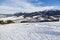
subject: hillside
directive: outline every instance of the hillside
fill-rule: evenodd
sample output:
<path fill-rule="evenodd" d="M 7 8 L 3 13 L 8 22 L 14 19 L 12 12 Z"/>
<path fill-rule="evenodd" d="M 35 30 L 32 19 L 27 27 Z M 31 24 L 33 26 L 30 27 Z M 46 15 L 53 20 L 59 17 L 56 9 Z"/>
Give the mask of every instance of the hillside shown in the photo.
<path fill-rule="evenodd" d="M 28 18 L 26 17 L 31 18 L 32 18 L 31 22 L 32 20 L 36 21 L 35 20 L 38 22 L 46 22 L 55 21 L 59 21 L 60 14 L 60 10 L 43 10 L 45 11 L 41 11 L 29 13 L 22 13 L 22 12 L 14 14 L 14 16 L 18 16 L 16 17 L 23 16 L 24 18 Z M 43 20 L 42 21 L 42 19 L 43 19 Z"/>
<path fill-rule="evenodd" d="M 47 22 L 49 23 L 46 22 L 44 23 L 20 23 L 10 24 L 4 25 L 0 25 L 0 40 L 60 40 L 60 22 Z"/>
<path fill-rule="evenodd" d="M 19 16 L 24 15 L 24 17 L 30 17 L 39 15 L 46 16 L 51 16 L 60 15 L 60 10 L 54 9 L 56 10 L 45 10 L 36 12 L 26 13 L 22 13 L 22 12 L 14 14 L 15 16 Z"/>
<path fill-rule="evenodd" d="M 45 11 L 41 11 L 29 13 L 22 13 L 22 12 L 14 14 L 2 14 L 0 15 L 1 19 L 0 17 L 0 23 L 1 23 L 3 19 L 3 23 L 6 22 L 7 24 L 7 21 L 12 21 L 10 22 L 17 23 L 15 22 L 19 23 L 17 22 L 22 23 L 30 23 L 43 22 L 55 22 L 59 21 L 60 15 L 60 10 L 43 10 Z"/>

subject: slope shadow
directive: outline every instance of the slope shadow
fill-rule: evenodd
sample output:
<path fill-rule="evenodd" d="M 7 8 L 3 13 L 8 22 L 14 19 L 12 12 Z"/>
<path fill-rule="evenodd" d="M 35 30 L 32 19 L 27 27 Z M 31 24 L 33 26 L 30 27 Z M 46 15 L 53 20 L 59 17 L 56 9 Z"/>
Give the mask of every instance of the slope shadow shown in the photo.
<path fill-rule="evenodd" d="M 52 31 L 45 31 L 42 33 L 47 34 L 53 35 L 60 36 L 60 32 Z"/>

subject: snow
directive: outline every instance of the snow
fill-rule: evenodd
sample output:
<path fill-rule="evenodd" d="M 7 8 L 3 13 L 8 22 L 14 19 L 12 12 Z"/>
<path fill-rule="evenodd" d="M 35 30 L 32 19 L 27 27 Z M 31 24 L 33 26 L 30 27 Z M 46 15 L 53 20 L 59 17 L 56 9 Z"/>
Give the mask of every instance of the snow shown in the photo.
<path fill-rule="evenodd" d="M 0 20 L 4 20 L 4 21 L 8 20 L 12 20 L 23 19 L 23 16 L 18 17 L 14 16 L 10 17 L 2 18 Z"/>
<path fill-rule="evenodd" d="M 44 23 L 40 22 L 42 23 L 16 23 L 3 25 L 0 25 L 0 40 L 60 40 L 60 22 L 42 22 Z"/>

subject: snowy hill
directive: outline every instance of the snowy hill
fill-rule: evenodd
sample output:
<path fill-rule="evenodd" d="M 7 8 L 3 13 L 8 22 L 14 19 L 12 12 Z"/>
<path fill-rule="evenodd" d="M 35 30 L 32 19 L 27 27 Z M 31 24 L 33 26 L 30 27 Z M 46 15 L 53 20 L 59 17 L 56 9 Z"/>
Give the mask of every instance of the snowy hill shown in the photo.
<path fill-rule="evenodd" d="M 1 17 L 3 18 L 0 18 L 0 40 L 60 40 L 60 22 L 56 22 L 59 21 L 60 17 L 60 11 L 59 11 L 53 10 L 55 11 L 49 11 L 45 12 L 47 11 L 44 11 L 40 12 L 42 11 L 30 13 L 19 13 L 16 15 L 15 13 L 13 17 L 13 15 L 3 15 L 2 13 Z M 43 13 L 43 14 L 42 15 L 42 13 Z M 46 14 L 45 15 L 45 13 L 46 13 Z M 53 13 L 53 14 L 52 15 L 52 13 Z M 19 15 L 18 16 L 18 14 L 19 14 Z M 6 16 L 6 17 L 5 18 L 5 16 Z M 54 21 L 54 22 L 53 23 L 53 21 Z M 39 22 L 40 22 L 40 23 L 39 24 Z"/>
<path fill-rule="evenodd" d="M 31 22 L 33 19 L 35 22 L 46 22 L 55 21 L 59 21 L 60 14 L 60 10 L 55 10 L 57 9 L 53 10 L 45 10 L 36 12 L 28 13 L 22 13 L 22 12 L 14 14 L 14 16 L 18 16 L 16 17 L 23 16 L 25 18 L 30 17 L 28 18 L 32 18 Z M 43 20 L 42 21 L 42 19 L 43 19 Z M 37 21 L 35 21 L 35 20 L 36 20 Z M 39 21 L 39 20 L 40 20 L 41 21 Z"/>
<path fill-rule="evenodd" d="M 60 10 L 43 10 L 45 11 L 41 11 L 29 13 L 22 13 L 22 12 L 14 14 L 2 14 L 1 13 L 0 18 L 1 16 L 0 21 L 2 20 L 7 23 L 7 22 L 5 21 L 10 20 L 16 23 L 17 22 L 22 23 L 26 23 L 26 22 L 30 23 L 43 22 L 54 22 L 59 21 L 60 15 Z"/>
<path fill-rule="evenodd" d="M 0 14 L 0 18 L 4 18 L 14 16 L 11 14 Z"/>
<path fill-rule="evenodd" d="M 46 16 L 51 16 L 60 15 L 60 10 L 54 9 L 49 9 L 51 10 L 46 10 L 34 12 L 28 13 L 24 12 L 26 13 L 22 13 L 22 12 L 14 14 L 15 16 L 19 16 L 24 15 L 24 17 L 30 17 L 40 15 L 44 16 L 48 15 Z"/>
<path fill-rule="evenodd" d="M 45 23 L 47 22 L 43 23 L 18 23 L 5 25 L 0 25 L 0 40 L 60 40 L 60 22 L 51 22 Z"/>

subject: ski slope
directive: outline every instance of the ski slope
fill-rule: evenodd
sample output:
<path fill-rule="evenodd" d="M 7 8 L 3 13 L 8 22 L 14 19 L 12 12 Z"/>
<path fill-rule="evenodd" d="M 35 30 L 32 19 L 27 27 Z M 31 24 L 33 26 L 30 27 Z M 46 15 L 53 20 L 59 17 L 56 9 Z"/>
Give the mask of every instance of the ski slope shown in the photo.
<path fill-rule="evenodd" d="M 16 23 L 12 24 L 0 25 L 0 40 L 60 40 L 60 22 L 45 22 L 43 23 Z"/>

